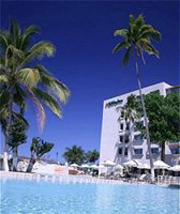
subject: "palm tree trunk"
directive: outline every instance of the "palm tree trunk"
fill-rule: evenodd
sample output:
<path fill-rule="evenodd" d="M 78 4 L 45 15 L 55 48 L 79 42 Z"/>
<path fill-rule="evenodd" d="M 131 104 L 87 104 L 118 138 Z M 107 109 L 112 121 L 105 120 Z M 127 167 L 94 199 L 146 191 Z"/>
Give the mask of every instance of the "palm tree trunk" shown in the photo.
<path fill-rule="evenodd" d="M 133 123 L 130 118 L 129 125 L 130 132 L 129 139 L 130 145 L 129 145 L 131 157 L 133 157 L 133 138 L 132 134 L 134 130 L 133 129 Z"/>
<path fill-rule="evenodd" d="M 161 142 L 161 160 L 165 162 L 165 142 Z"/>
<path fill-rule="evenodd" d="M 151 150 L 151 146 L 150 137 L 148 123 L 147 115 L 145 105 L 144 98 L 142 94 L 141 84 L 139 72 L 139 69 L 137 61 L 137 52 L 135 49 L 135 60 L 136 68 L 137 80 L 139 89 L 139 93 L 141 98 L 142 105 L 144 116 L 145 125 L 146 131 L 146 136 L 148 149 L 150 160 L 151 176 L 151 182 L 154 182 L 155 178 L 154 170 L 153 159 L 152 153 Z"/>
<path fill-rule="evenodd" d="M 13 150 L 13 160 L 12 167 L 12 171 L 17 171 L 17 167 L 18 157 L 18 152 L 17 147 L 14 147 Z"/>
<path fill-rule="evenodd" d="M 9 114 L 7 118 L 7 120 L 5 139 L 4 152 L 3 161 L 4 167 L 4 171 L 9 171 L 8 158 L 8 153 L 10 138 L 11 124 L 12 118 L 12 114 L 13 98 L 13 89 L 11 86 L 10 91 L 9 104 L 8 108 L 9 112 Z"/>
<path fill-rule="evenodd" d="M 31 156 L 28 167 L 26 171 L 27 172 L 31 172 L 33 168 L 33 166 L 36 161 L 35 156 L 33 151 L 31 154 Z"/>
<path fill-rule="evenodd" d="M 123 133 L 123 140 L 122 144 L 123 144 L 122 148 L 122 152 L 121 165 L 124 163 L 125 155 L 125 143 L 126 131 L 124 135 Z M 123 129 L 123 131 L 124 131 L 124 130 Z"/>

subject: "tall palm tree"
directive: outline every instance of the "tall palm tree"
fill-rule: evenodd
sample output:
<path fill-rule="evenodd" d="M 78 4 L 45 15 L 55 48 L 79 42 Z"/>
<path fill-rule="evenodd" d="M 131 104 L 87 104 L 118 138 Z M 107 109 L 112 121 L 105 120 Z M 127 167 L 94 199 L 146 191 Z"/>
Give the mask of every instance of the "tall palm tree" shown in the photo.
<path fill-rule="evenodd" d="M 79 165 L 81 165 L 84 161 L 84 150 L 82 148 L 75 145 L 73 145 L 72 148 L 66 148 L 66 150 L 64 154 L 63 155 L 63 156 L 68 163 L 71 164 L 75 163 Z"/>
<path fill-rule="evenodd" d="M 0 33 L 0 46 L 1 50 L 0 55 L 0 83 L 2 89 L 0 93 L 0 102 L 7 107 L 9 113 L 6 119 L 7 123 L 5 138 L 4 155 L 4 167 L 5 171 L 9 170 L 7 159 L 8 150 L 8 146 L 10 139 L 10 129 L 12 121 L 12 115 L 13 109 L 15 104 L 27 103 L 27 99 L 31 99 L 37 108 L 37 115 L 41 131 L 44 125 L 45 117 L 45 113 L 43 105 L 44 104 L 51 109 L 51 111 L 57 115 L 60 119 L 62 116 L 62 111 L 60 106 L 60 102 L 66 103 L 70 92 L 69 91 L 66 85 L 53 76 L 44 66 L 40 65 L 34 65 L 37 59 L 42 59 L 45 55 L 49 56 L 53 56 L 55 50 L 55 46 L 49 42 L 41 41 L 34 44 L 33 45 L 32 36 L 40 32 L 36 26 L 30 26 L 23 31 L 21 29 L 18 25 L 17 22 L 11 19 L 10 26 L 8 31 L 4 31 Z"/>
<path fill-rule="evenodd" d="M 132 134 L 134 130 L 134 127 L 135 121 L 140 119 L 140 118 L 136 110 L 138 106 L 138 105 L 135 94 L 134 96 L 132 93 L 131 95 L 127 97 L 127 101 L 125 105 L 124 106 L 120 106 L 115 109 L 119 112 L 120 112 L 120 115 L 118 119 L 118 122 L 121 122 L 122 118 L 125 122 L 125 128 L 126 128 L 124 136 L 123 134 L 122 150 L 122 154 L 121 165 L 124 161 L 125 149 L 125 140 L 128 135 L 129 141 L 129 146 L 131 154 L 132 156 L 132 144 L 133 138 Z"/>
<path fill-rule="evenodd" d="M 148 149 L 150 157 L 151 175 L 151 180 L 154 181 L 154 173 L 153 160 L 151 151 L 150 138 L 148 124 L 147 115 L 145 107 L 144 99 L 142 94 L 141 85 L 138 62 L 138 57 L 139 57 L 145 65 L 146 63 L 144 56 L 144 52 L 148 53 L 150 55 L 155 55 L 158 59 L 159 57 L 159 53 L 157 49 L 151 44 L 151 40 L 161 41 L 161 33 L 153 28 L 153 26 L 146 24 L 144 18 L 142 14 L 140 14 L 140 16 L 139 14 L 135 20 L 133 15 L 129 15 L 129 25 L 127 29 L 119 29 L 114 32 L 114 36 L 121 36 L 123 39 L 123 41 L 117 44 L 113 50 L 113 52 L 115 52 L 120 51 L 120 50 L 125 48 L 126 50 L 123 61 L 124 66 L 127 66 L 130 58 L 131 53 L 133 53 L 135 57 L 135 63 L 137 79 L 139 89 L 139 93 L 141 98 L 142 105 L 146 130 L 147 140 Z"/>

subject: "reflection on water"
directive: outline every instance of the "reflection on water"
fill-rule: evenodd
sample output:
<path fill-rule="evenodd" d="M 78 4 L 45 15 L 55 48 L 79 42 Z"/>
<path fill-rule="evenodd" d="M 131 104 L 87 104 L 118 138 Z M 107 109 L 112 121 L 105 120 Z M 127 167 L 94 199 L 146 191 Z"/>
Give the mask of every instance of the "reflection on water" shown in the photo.
<path fill-rule="evenodd" d="M 138 214 L 161 214 L 172 213 L 174 214 L 179 213 L 179 205 L 180 199 L 178 190 L 171 191 L 171 189 L 162 187 L 146 185 L 137 185 L 139 186 L 131 185 L 123 185 L 119 186 L 115 185 L 96 185 L 96 202 L 95 206 L 98 211 L 97 213 L 110 214 L 120 213 L 121 214 L 131 214 L 138 210 Z"/>

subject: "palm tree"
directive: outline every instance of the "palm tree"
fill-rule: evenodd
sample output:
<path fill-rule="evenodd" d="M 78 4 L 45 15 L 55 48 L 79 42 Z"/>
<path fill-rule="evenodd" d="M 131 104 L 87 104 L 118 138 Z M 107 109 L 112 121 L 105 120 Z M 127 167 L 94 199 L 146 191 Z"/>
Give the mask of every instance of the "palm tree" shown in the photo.
<path fill-rule="evenodd" d="M 72 148 L 66 148 L 66 150 L 64 154 L 63 155 L 63 156 L 68 163 L 71 164 L 75 163 L 79 165 L 81 165 L 84 161 L 84 152 L 81 147 L 79 147 L 75 145 L 73 145 Z"/>
<path fill-rule="evenodd" d="M 147 116 L 145 106 L 144 99 L 142 94 L 141 85 L 138 62 L 138 57 L 139 57 L 145 65 L 146 63 L 144 56 L 144 52 L 148 53 L 150 55 L 155 55 L 158 59 L 159 57 L 159 53 L 157 49 L 151 44 L 151 40 L 161 41 L 161 33 L 153 28 L 153 26 L 146 24 L 144 18 L 142 14 L 140 14 L 140 16 L 139 14 L 135 20 L 133 15 L 129 15 L 129 24 L 128 29 L 124 29 L 116 30 L 114 33 L 115 36 L 119 36 L 123 37 L 123 41 L 117 44 L 113 50 L 113 52 L 115 52 L 119 51 L 124 48 L 126 49 L 126 50 L 123 61 L 124 66 L 127 66 L 130 58 L 131 53 L 132 51 L 135 57 L 135 62 L 137 78 L 138 85 L 139 89 L 139 93 L 141 98 L 142 105 L 146 130 L 147 140 L 148 149 L 150 157 L 151 175 L 152 183 L 154 180 L 154 173 L 153 160 L 151 150 L 150 138 L 148 124 Z"/>
<path fill-rule="evenodd" d="M 121 165 L 124 161 L 125 149 L 125 141 L 127 136 L 128 138 L 130 143 L 129 145 L 131 153 L 132 156 L 132 144 L 133 138 L 132 134 L 134 130 L 134 127 L 135 121 L 140 119 L 140 118 L 136 110 L 138 106 L 138 105 L 135 94 L 134 96 L 132 93 L 131 95 L 127 97 L 127 101 L 125 105 L 124 106 L 120 106 L 115 109 L 119 112 L 120 112 L 120 117 L 118 118 L 118 122 L 121 122 L 122 120 L 122 118 L 125 122 L 125 126 L 126 128 L 124 136 L 123 134 L 122 150 L 122 154 Z"/>
<path fill-rule="evenodd" d="M 85 154 L 85 158 L 87 162 L 91 163 L 95 163 L 99 158 L 99 153 L 95 148 L 93 151 L 89 151 Z"/>
<path fill-rule="evenodd" d="M 41 130 L 43 129 L 45 118 L 45 113 L 44 109 L 43 104 L 47 106 L 52 112 L 60 118 L 62 117 L 62 111 L 60 106 L 60 102 L 66 103 L 69 96 L 69 91 L 66 85 L 53 76 L 44 66 L 40 65 L 36 65 L 32 67 L 35 63 L 37 59 L 42 59 L 45 55 L 49 56 L 53 56 L 55 50 L 55 46 L 49 42 L 41 41 L 34 44 L 33 45 L 32 38 L 33 35 L 39 33 L 38 27 L 34 26 L 30 26 L 23 31 L 21 29 L 18 25 L 17 22 L 11 19 L 10 23 L 10 27 L 8 31 L 4 31 L 0 33 L 0 46 L 1 50 L 0 67 L 0 80 L 2 89 L 0 93 L 0 102 L 5 105 L 9 113 L 6 119 L 7 124 L 5 137 L 4 156 L 4 168 L 7 172 L 9 169 L 7 161 L 8 147 L 10 140 L 10 129 L 12 121 L 12 115 L 13 109 L 15 104 L 20 105 L 23 103 L 27 103 L 27 99 L 31 99 L 37 108 L 37 115 L 39 123 Z"/>
<path fill-rule="evenodd" d="M 30 147 L 31 152 L 31 156 L 28 167 L 27 168 L 27 172 L 31 172 L 33 168 L 33 166 L 35 163 L 38 158 L 39 160 L 41 156 L 42 157 L 45 153 L 50 152 L 54 145 L 53 143 L 46 142 L 40 138 L 38 137 L 34 137 L 32 140 L 31 149 Z"/>

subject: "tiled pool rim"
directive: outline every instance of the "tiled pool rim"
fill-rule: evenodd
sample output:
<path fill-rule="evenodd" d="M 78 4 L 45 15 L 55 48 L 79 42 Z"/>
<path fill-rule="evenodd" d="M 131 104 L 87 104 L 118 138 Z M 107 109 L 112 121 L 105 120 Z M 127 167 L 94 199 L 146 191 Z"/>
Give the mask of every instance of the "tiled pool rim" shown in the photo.
<path fill-rule="evenodd" d="M 66 175 L 46 174 L 38 174 L 34 173 L 14 172 L 10 172 L 0 171 L 0 181 L 9 180 L 18 180 L 35 181 L 39 182 L 42 181 L 56 183 L 85 183 L 104 184 L 111 184 L 130 185 L 128 184 L 135 185 L 154 185 L 144 182 L 125 182 L 121 180 L 113 180 L 98 178 L 92 177 L 88 177 L 77 175 Z M 157 184 L 162 186 L 168 186 L 168 184 L 156 183 Z"/>

